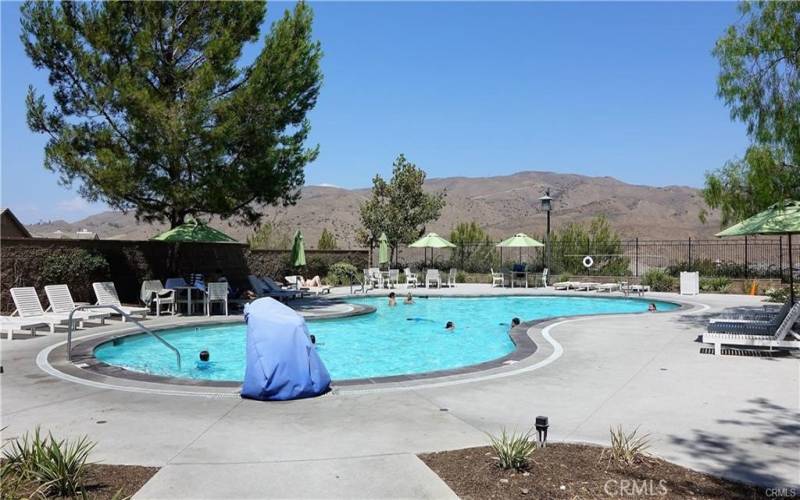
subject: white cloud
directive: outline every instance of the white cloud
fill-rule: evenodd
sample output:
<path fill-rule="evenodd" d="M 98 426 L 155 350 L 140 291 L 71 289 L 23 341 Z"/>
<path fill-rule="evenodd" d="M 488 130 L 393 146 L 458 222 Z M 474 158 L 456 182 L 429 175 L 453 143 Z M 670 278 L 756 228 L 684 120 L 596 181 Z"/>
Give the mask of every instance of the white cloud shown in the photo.
<path fill-rule="evenodd" d="M 310 186 L 325 187 L 336 188 L 340 188 L 340 186 L 334 184 L 326 183 L 318 183 L 320 184 L 315 184 Z"/>

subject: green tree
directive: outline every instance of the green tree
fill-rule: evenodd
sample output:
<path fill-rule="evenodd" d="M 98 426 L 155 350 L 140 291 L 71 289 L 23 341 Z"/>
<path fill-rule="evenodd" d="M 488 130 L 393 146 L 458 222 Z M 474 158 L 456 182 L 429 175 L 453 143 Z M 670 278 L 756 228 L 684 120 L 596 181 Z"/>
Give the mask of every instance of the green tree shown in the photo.
<path fill-rule="evenodd" d="M 337 244 L 336 239 L 333 233 L 324 228 L 322 233 L 318 241 L 317 248 L 319 250 L 337 250 Z"/>
<path fill-rule="evenodd" d="M 393 164 L 393 174 L 388 183 L 378 174 L 373 180 L 372 197 L 360 205 L 360 216 L 363 230 L 358 233 L 359 242 L 373 248 L 382 231 L 385 233 L 393 250 L 400 244 L 409 244 L 422 235 L 428 222 L 438 219 L 445 204 L 445 192 L 428 193 L 424 191 L 423 187 L 426 176 L 425 172 L 417 167 L 400 154 Z"/>
<path fill-rule="evenodd" d="M 707 173 L 703 196 L 709 207 L 721 210 L 723 225 L 738 221 L 762 210 L 772 204 L 787 198 L 800 199 L 800 2 L 759 2 L 740 3 L 741 21 L 730 27 L 717 42 L 713 52 L 719 61 L 718 94 L 730 109 L 732 118 L 746 123 L 748 133 L 754 142 L 743 158 L 729 162 L 718 170 Z M 707 217 L 704 211 L 700 219 Z"/>
<path fill-rule="evenodd" d="M 273 229 L 271 223 L 261 223 L 252 235 L 248 236 L 247 241 L 250 247 L 254 249 L 265 249 L 270 248 L 270 244 L 273 233 Z"/>
<path fill-rule="evenodd" d="M 99 200 L 146 221 L 167 221 L 175 228 L 187 214 L 217 214 L 224 218 L 235 217 L 254 224 L 261 217 L 257 204 L 294 204 L 304 180 L 303 166 L 317 157 L 318 147 L 304 147 L 311 126 L 306 116 L 316 103 L 321 82 L 319 43 L 312 40 L 312 11 L 303 1 L 273 24 L 252 64 L 239 64 L 244 44 L 257 41 L 266 10 L 265 2 L 28 2 L 21 7 L 22 42 L 35 67 L 48 70 L 54 105 L 48 107 L 43 96 L 30 87 L 27 99 L 27 122 L 32 131 L 47 134 L 44 167 L 60 174 L 62 184 L 79 183 L 79 193 L 89 201 Z"/>
<path fill-rule="evenodd" d="M 451 262 L 451 267 L 457 267 L 467 272 L 485 272 L 488 267 L 492 265 L 495 257 L 495 249 L 494 244 L 489 236 L 475 221 L 458 223 L 450 234 L 450 242 L 457 246 L 453 251 Z"/>
<path fill-rule="evenodd" d="M 628 273 L 629 258 L 623 256 L 623 251 L 620 237 L 613 229 L 605 216 L 598 216 L 589 222 L 588 227 L 580 223 L 573 222 L 552 233 L 550 239 L 552 247 L 551 260 L 551 273 L 556 274 L 567 272 L 576 274 L 586 272 L 582 262 L 585 256 L 590 255 L 594 262 L 591 270 L 594 274 L 613 275 L 623 275 Z"/>

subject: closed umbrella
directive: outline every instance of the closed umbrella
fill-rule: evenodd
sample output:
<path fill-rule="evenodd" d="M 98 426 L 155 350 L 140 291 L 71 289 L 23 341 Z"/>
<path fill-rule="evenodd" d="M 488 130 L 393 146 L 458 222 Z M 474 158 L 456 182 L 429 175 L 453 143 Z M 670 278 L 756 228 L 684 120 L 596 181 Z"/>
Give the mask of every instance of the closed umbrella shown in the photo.
<path fill-rule="evenodd" d="M 410 244 L 409 247 L 430 249 L 439 248 L 455 248 L 455 245 L 435 233 L 429 233 L 416 241 Z M 433 259 L 433 253 L 432 255 L 432 261 Z"/>
<path fill-rule="evenodd" d="M 502 248 L 515 247 L 519 248 L 519 259 L 521 264 L 521 252 L 522 248 L 531 247 L 542 247 L 545 245 L 523 233 L 519 233 L 495 245 Z"/>
<path fill-rule="evenodd" d="M 379 241 L 379 248 L 378 261 L 379 265 L 387 263 L 390 261 L 389 255 L 388 240 L 384 232 L 380 234 Z"/>
<path fill-rule="evenodd" d="M 795 299 L 793 275 L 794 264 L 792 254 L 792 234 L 800 234 L 800 201 L 794 200 L 788 200 L 775 204 L 763 211 L 715 235 L 719 237 L 743 236 L 756 234 L 769 235 L 787 235 L 789 244 L 789 275 L 790 297 L 793 303 Z"/>
<path fill-rule="evenodd" d="M 303 236 L 300 230 L 297 230 L 294 236 L 293 245 L 291 251 L 291 260 L 294 267 L 304 266 L 306 263 L 304 247 L 304 241 Z"/>

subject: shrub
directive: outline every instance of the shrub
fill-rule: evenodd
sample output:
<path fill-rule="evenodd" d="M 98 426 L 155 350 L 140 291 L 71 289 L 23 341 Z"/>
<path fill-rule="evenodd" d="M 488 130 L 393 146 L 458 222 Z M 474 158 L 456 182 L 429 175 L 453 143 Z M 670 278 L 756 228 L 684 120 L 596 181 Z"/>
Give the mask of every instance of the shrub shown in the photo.
<path fill-rule="evenodd" d="M 700 290 L 708 292 L 726 292 L 730 289 L 731 283 L 731 279 L 726 277 L 712 277 L 708 278 L 700 278 Z"/>
<path fill-rule="evenodd" d="M 765 293 L 768 297 L 768 302 L 783 303 L 787 301 L 789 296 L 789 287 L 787 286 L 776 288 L 771 288 L 766 290 Z M 800 297 L 800 287 L 799 283 L 794 285 L 795 293 L 795 297 Z"/>
<path fill-rule="evenodd" d="M 676 279 L 668 274 L 667 272 L 661 269 L 650 269 L 643 274 L 641 281 L 643 285 L 649 286 L 652 291 L 659 291 L 664 292 L 671 291 L 676 288 L 677 283 Z"/>
<path fill-rule="evenodd" d="M 40 273 L 40 282 L 41 286 L 53 284 L 67 284 L 72 291 L 74 297 L 91 297 L 91 283 L 97 281 L 104 281 L 108 278 L 110 271 L 109 264 L 103 256 L 88 251 L 82 248 L 58 249 L 46 257 L 43 262 Z"/>
<path fill-rule="evenodd" d="M 459 270 L 456 275 L 456 282 L 459 283 L 466 283 L 467 277 L 467 276 L 466 272 Z"/>
<path fill-rule="evenodd" d="M 49 495 L 66 496 L 76 496 L 83 491 L 83 484 L 88 456 L 95 444 L 84 437 L 74 440 L 56 440 L 50 433 L 44 438 L 37 427 L 32 435 L 27 434 L 9 443 L 9 449 L 3 451 L 4 462 L 2 474 L 4 481 L 14 476 L 16 479 L 33 481 L 40 485 L 40 490 Z"/>
<path fill-rule="evenodd" d="M 571 275 L 567 274 L 562 274 L 558 276 L 555 282 L 556 283 L 566 282 L 571 280 Z"/>
<path fill-rule="evenodd" d="M 491 446 L 499 462 L 499 466 L 503 469 L 509 469 L 520 470 L 526 467 L 530 456 L 534 451 L 536 447 L 536 442 L 532 439 L 530 429 L 528 432 L 519 434 L 514 433 L 508 434 L 504 428 L 498 437 L 489 435 Z"/>
<path fill-rule="evenodd" d="M 610 428 L 611 445 L 608 451 L 611 460 L 623 465 L 632 465 L 646 457 L 646 451 L 649 447 L 649 434 L 638 435 L 638 427 L 629 433 L 623 432 L 622 425 L 615 428 Z"/>
<path fill-rule="evenodd" d="M 358 276 L 358 271 L 355 266 L 354 266 L 348 262 L 341 261 L 330 265 L 326 280 L 329 286 L 334 286 L 349 285 L 352 278 Z"/>

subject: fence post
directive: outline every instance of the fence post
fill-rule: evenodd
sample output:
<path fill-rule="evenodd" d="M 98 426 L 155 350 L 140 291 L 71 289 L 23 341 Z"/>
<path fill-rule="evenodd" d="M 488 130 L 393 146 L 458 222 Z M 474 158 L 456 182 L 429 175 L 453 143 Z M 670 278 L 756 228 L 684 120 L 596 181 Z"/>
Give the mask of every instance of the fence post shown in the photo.
<path fill-rule="evenodd" d="M 691 237 L 689 237 L 688 242 L 688 270 L 692 272 L 692 241 Z"/>
<path fill-rule="evenodd" d="M 781 282 L 782 284 L 784 278 L 783 271 L 783 263 L 782 242 L 782 236 L 779 236 L 779 274 Z"/>
<path fill-rule="evenodd" d="M 744 270 L 745 278 L 749 278 L 749 273 L 748 252 L 748 238 L 749 237 L 745 236 L 744 245 L 744 262 L 745 268 Z"/>
<path fill-rule="evenodd" d="M 635 276 L 639 277 L 639 238 L 637 237 L 635 241 Z"/>

